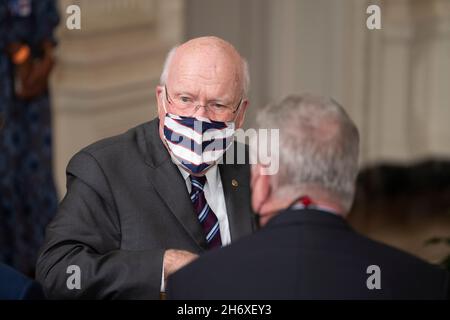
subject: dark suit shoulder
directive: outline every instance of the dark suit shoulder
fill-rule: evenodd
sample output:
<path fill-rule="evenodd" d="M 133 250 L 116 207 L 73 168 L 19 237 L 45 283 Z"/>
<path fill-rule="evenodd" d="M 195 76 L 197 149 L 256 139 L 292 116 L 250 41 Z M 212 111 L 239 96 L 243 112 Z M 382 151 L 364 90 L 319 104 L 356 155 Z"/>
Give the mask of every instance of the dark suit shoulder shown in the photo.
<path fill-rule="evenodd" d="M 264 237 L 265 239 L 279 237 L 283 232 L 286 239 L 294 237 L 294 233 L 298 234 L 299 243 L 303 249 L 313 251 L 322 252 L 337 261 L 346 261 L 347 265 L 362 266 L 376 265 L 380 267 L 384 280 L 389 283 L 393 291 L 393 295 L 400 291 L 399 295 L 409 292 L 432 296 L 436 298 L 444 297 L 448 284 L 448 273 L 438 266 L 429 263 L 415 256 L 400 249 L 367 237 L 354 230 L 343 218 L 327 213 L 314 210 L 306 210 L 301 213 L 287 210 L 279 215 L 273 226 L 273 234 Z M 282 227 L 278 232 L 275 227 Z M 267 228 L 269 233 L 271 228 Z"/>
<path fill-rule="evenodd" d="M 385 266 L 384 274 L 393 285 L 394 288 L 403 286 L 406 290 L 414 288 L 425 293 L 429 290 L 429 294 L 436 294 L 435 298 L 441 298 L 447 296 L 449 281 L 449 276 L 448 272 L 439 266 L 430 263 L 401 249 L 377 241 L 355 232 L 354 233 L 355 242 L 359 244 L 361 252 L 366 252 L 367 259 L 372 259 L 376 265 L 376 261 L 380 261 L 381 265 Z"/>
<path fill-rule="evenodd" d="M 152 127 L 158 126 L 154 120 L 135 127 L 122 134 L 101 140 L 90 145 L 84 148 L 74 155 L 69 162 L 67 168 L 67 188 L 69 189 L 71 183 L 76 179 L 81 181 L 99 194 L 112 205 L 114 202 L 112 194 L 112 183 L 120 184 L 124 182 L 124 178 L 128 181 L 136 181 L 137 177 L 144 169 L 146 165 L 145 160 L 148 153 L 146 140 L 146 136 L 151 136 Z"/>
<path fill-rule="evenodd" d="M 156 139 L 151 135 L 154 134 L 157 118 L 151 121 L 135 127 L 122 134 L 100 140 L 82 149 L 72 157 L 68 164 L 67 171 L 76 175 L 86 173 L 90 171 L 95 171 L 101 168 L 106 173 L 111 170 L 118 170 L 119 171 L 133 168 L 133 163 L 138 162 L 143 163 L 148 153 L 148 146 L 146 142 L 147 139 Z"/>
<path fill-rule="evenodd" d="M 114 136 L 102 139 L 89 145 L 81 150 L 80 152 L 85 152 L 90 154 L 94 156 L 98 156 L 104 154 L 104 153 L 119 152 L 125 147 L 137 146 L 137 139 L 141 137 L 152 125 L 153 121 L 144 123 L 132 128 L 121 134 Z"/>

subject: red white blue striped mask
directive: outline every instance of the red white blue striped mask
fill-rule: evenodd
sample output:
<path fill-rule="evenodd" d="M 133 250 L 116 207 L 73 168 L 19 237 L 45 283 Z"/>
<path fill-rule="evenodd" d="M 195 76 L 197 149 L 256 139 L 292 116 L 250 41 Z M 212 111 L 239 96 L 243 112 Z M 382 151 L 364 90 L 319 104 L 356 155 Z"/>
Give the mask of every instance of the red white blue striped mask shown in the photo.
<path fill-rule="evenodd" d="M 196 175 L 202 175 L 220 159 L 233 142 L 235 131 L 235 125 L 233 121 L 226 122 L 216 121 L 201 117 L 192 117 L 182 116 L 166 113 L 164 123 L 164 136 L 173 159 L 180 165 L 189 172 Z"/>

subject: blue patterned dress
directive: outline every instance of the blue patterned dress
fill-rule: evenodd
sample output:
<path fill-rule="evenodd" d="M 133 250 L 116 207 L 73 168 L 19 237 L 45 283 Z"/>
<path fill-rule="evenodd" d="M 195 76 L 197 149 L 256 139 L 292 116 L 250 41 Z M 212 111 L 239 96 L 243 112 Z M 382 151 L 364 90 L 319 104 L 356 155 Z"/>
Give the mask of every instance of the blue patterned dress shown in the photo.
<path fill-rule="evenodd" d="M 49 95 L 46 93 L 31 100 L 25 101 L 16 98 L 14 93 L 13 66 L 5 50 L 8 43 L 19 42 L 29 44 L 33 57 L 40 57 L 40 43 L 45 39 L 54 41 L 53 32 L 59 21 L 56 3 L 52 0 L 0 0 L 0 123 L 4 124 L 0 132 L 0 261 L 10 265 L 29 275 L 33 275 L 38 250 L 43 240 L 44 228 L 56 211 L 57 199 L 52 173 L 52 148 L 50 106 Z"/>

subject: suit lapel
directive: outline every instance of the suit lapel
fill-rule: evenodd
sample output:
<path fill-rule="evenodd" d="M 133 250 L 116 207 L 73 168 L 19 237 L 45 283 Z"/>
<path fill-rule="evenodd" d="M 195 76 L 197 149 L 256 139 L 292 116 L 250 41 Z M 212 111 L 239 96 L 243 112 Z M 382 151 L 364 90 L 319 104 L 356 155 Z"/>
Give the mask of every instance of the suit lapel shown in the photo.
<path fill-rule="evenodd" d="M 200 224 L 197 219 L 182 176 L 175 165 L 168 158 L 168 161 L 154 170 L 153 174 L 151 176 L 151 181 L 158 193 L 164 201 L 167 206 L 186 230 L 201 248 L 206 248 L 206 241 Z"/>
<path fill-rule="evenodd" d="M 224 193 L 230 229 L 231 239 L 233 242 L 242 237 L 251 234 L 255 229 L 254 216 L 250 204 L 250 186 L 249 166 L 243 164 L 239 165 L 235 164 L 220 164 L 219 167 Z"/>
<path fill-rule="evenodd" d="M 194 211 L 190 198 L 187 191 L 185 182 L 177 167 L 171 160 L 168 152 L 165 148 L 160 138 L 158 128 L 159 122 L 154 120 L 150 123 L 149 132 L 146 133 L 147 147 L 147 161 L 151 168 L 148 179 L 155 188 L 157 192 L 167 206 L 187 232 L 193 238 L 200 248 L 206 249 L 206 240 L 204 236 L 203 231 Z"/>

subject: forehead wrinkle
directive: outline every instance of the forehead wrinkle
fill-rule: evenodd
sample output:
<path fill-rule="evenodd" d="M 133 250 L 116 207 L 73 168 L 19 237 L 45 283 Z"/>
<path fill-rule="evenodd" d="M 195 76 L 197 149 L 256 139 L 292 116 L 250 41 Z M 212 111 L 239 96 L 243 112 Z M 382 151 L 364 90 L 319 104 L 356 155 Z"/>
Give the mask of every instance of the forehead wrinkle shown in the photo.
<path fill-rule="evenodd" d="M 218 82 L 223 81 L 228 81 L 233 83 L 234 91 L 243 81 L 243 76 L 242 59 L 239 54 L 231 44 L 221 39 L 214 37 L 204 37 L 191 40 L 177 48 L 174 57 L 172 61 L 172 65 L 169 69 L 169 78 L 173 78 L 175 74 L 180 73 L 182 74 L 192 72 L 197 75 L 199 79 L 207 81 L 217 79 Z M 198 67 L 198 60 L 202 62 Z M 226 79 L 221 79 L 222 76 Z M 193 71 L 189 70 L 191 67 Z"/>
<path fill-rule="evenodd" d="M 214 61 L 204 64 L 200 64 L 191 57 L 184 63 L 180 63 L 173 68 L 168 81 L 173 90 L 188 92 L 194 95 L 198 95 L 205 88 L 208 94 L 208 99 L 221 100 L 229 102 L 233 102 L 241 93 L 239 89 L 239 77 L 233 69 L 233 71 L 229 71 L 232 66 L 222 61 Z"/>

